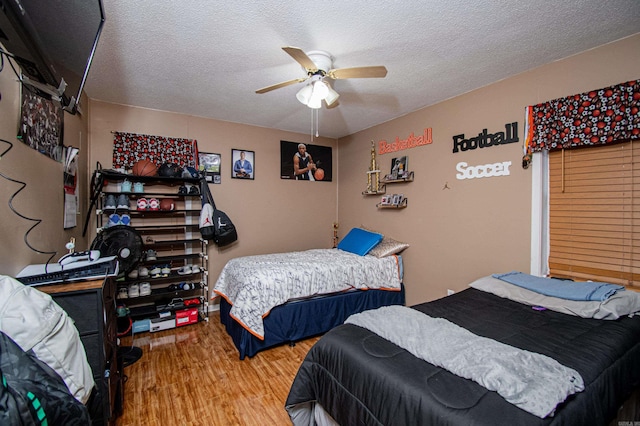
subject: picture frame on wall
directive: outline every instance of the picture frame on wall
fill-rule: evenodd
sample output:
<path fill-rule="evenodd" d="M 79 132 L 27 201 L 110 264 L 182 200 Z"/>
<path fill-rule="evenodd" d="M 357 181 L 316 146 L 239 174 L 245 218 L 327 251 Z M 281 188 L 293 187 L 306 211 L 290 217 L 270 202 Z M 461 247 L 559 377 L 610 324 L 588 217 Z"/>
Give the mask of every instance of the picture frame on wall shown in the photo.
<path fill-rule="evenodd" d="M 205 180 L 212 183 L 217 184 L 221 184 L 221 155 L 216 153 L 198 152 L 198 171 L 205 173 Z"/>
<path fill-rule="evenodd" d="M 402 179 L 408 176 L 408 159 L 406 155 L 401 157 L 393 158 L 391 162 L 391 172 L 388 176 L 388 180 L 393 180 Z"/>
<path fill-rule="evenodd" d="M 328 146 L 315 145 L 281 140 L 281 179 L 286 179 L 306 181 L 327 182 L 332 182 L 332 148 Z M 298 170 L 302 169 L 311 160 L 316 168 L 314 170 L 296 174 L 296 161 Z M 303 154 L 305 158 L 301 157 Z"/>
<path fill-rule="evenodd" d="M 64 152 L 63 141 L 64 111 L 60 105 L 22 86 L 21 91 L 21 97 L 20 120 L 17 137 L 24 143 L 33 149 L 53 159 L 58 162 L 62 162 Z"/>
<path fill-rule="evenodd" d="M 232 149 L 231 155 L 232 161 L 232 178 L 239 179 L 248 179 L 253 180 L 255 173 L 255 155 L 254 151 L 236 149 Z"/>

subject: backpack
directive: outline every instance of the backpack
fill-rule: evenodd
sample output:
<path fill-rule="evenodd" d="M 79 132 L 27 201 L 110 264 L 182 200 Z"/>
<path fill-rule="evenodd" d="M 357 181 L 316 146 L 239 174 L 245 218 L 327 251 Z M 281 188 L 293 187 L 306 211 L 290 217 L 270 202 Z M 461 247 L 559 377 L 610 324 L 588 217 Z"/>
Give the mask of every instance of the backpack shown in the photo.
<path fill-rule="evenodd" d="M 200 215 L 199 229 L 204 240 L 211 240 L 220 247 L 230 244 L 236 241 L 238 237 L 236 228 L 227 214 L 220 210 L 216 209 L 216 207 L 206 179 L 203 177 L 201 181 L 202 207 Z"/>
<path fill-rule="evenodd" d="M 89 425 L 91 421 L 87 407 L 79 401 L 70 393 L 61 377 L 53 370 L 30 353 L 25 352 L 9 337 L 4 333 L 0 331 L 0 425 Z"/>

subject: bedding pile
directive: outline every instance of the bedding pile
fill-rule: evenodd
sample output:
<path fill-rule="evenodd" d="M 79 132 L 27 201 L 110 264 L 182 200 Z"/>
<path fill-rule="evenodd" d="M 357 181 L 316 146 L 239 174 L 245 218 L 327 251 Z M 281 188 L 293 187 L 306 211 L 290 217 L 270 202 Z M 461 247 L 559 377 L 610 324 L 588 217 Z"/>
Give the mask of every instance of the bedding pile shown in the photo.
<path fill-rule="evenodd" d="M 584 318 L 615 320 L 623 316 L 633 316 L 640 312 L 640 293 L 622 289 L 618 289 L 603 300 L 575 300 L 552 296 L 517 285 L 491 275 L 479 279 L 471 283 L 470 287 L 524 304 Z M 535 277 L 541 280 L 546 280 L 550 282 L 559 281 L 551 279 Z M 584 283 L 575 282 L 574 285 L 580 285 Z"/>
<path fill-rule="evenodd" d="M 460 376 L 474 381 L 489 390 L 495 391 L 509 402 L 541 418 L 546 417 L 553 414 L 557 406 L 569 396 L 584 389 L 584 383 L 579 373 L 573 369 L 566 367 L 549 357 L 533 352 L 523 350 L 477 335 L 442 318 L 433 318 L 414 309 L 401 306 L 388 306 L 352 315 L 344 322 L 365 328 L 406 350 L 415 356 Z M 408 329 L 407 324 L 413 325 Z"/>
<path fill-rule="evenodd" d="M 400 291 L 401 287 L 400 259 L 396 256 L 380 258 L 372 256 L 362 256 L 337 249 L 315 249 L 305 251 L 240 257 L 229 261 L 223 269 L 214 287 L 214 292 L 224 298 L 232 305 L 230 315 L 251 333 L 260 339 L 264 339 L 263 319 L 274 307 L 296 298 L 303 298 L 355 289 L 378 289 Z"/>
<path fill-rule="evenodd" d="M 583 282 L 577 282 L 566 280 L 533 276 L 522 272 L 512 271 L 512 272 L 501 274 L 493 274 L 493 277 L 547 296 L 556 297 L 569 300 L 584 301 L 604 301 L 620 290 L 624 290 L 623 286 L 607 283 L 587 281 Z"/>

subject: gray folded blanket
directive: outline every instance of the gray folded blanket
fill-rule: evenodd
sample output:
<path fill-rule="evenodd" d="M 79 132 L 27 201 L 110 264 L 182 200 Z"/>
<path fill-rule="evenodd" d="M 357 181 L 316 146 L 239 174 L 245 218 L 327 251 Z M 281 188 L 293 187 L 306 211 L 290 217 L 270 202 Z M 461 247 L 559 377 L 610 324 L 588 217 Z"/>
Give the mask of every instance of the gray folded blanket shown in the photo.
<path fill-rule="evenodd" d="M 564 401 L 568 396 L 584 389 L 583 379 L 578 372 L 561 364 L 547 356 L 523 350 L 477 335 L 442 318 L 434 318 L 413 309 L 401 306 L 388 306 L 352 315 L 344 322 L 365 328 L 373 332 L 408 351 L 417 357 L 460 376 L 474 381 L 489 390 L 495 391 L 509 402 L 530 413 L 542 418 L 553 414 L 557 405 Z"/>

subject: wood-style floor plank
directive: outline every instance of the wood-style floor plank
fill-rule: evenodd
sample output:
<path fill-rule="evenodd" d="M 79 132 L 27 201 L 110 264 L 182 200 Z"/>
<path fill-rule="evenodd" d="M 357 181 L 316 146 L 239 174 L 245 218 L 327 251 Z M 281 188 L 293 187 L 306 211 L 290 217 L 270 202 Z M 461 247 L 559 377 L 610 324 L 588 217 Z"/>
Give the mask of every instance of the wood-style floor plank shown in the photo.
<path fill-rule="evenodd" d="M 305 355 L 318 338 L 311 338 L 298 343 L 293 347 L 285 345 L 260 352 L 255 356 L 241 361 L 237 350 L 220 322 L 218 312 L 213 312 L 209 321 L 170 330 L 153 333 L 148 332 L 121 338 L 121 345 L 140 347 L 144 353 L 141 359 L 123 370 L 127 378 L 124 388 L 124 411 L 115 423 L 119 426 L 185 425 L 189 426 L 210 425 L 284 425 L 291 424 L 284 406 L 292 381 Z"/>

